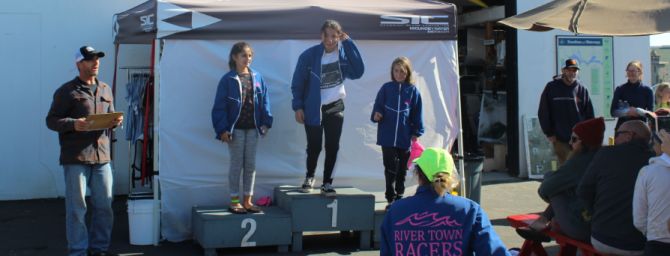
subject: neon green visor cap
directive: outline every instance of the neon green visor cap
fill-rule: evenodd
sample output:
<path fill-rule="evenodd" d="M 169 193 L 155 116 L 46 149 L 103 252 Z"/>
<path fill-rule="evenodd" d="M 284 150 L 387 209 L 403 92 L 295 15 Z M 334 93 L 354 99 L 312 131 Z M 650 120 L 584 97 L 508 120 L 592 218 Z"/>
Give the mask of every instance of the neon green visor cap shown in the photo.
<path fill-rule="evenodd" d="M 441 148 L 428 148 L 423 151 L 421 155 L 412 162 L 417 163 L 430 182 L 433 182 L 435 178 L 435 175 L 442 172 L 451 175 L 453 171 L 454 165 L 453 159 L 451 155 L 445 150 Z"/>

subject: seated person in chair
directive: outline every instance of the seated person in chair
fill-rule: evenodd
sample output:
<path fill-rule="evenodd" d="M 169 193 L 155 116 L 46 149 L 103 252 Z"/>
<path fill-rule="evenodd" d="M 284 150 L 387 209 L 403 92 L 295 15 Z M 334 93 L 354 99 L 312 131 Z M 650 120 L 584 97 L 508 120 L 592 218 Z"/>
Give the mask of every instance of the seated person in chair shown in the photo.
<path fill-rule="evenodd" d="M 552 229 L 574 239 L 588 242 L 590 238 L 590 217 L 583 203 L 576 195 L 577 186 L 596 153 L 601 148 L 604 135 L 605 127 L 604 119 L 601 117 L 580 122 L 573 127 L 571 138 L 569 142 L 572 149 L 569 159 L 557 171 L 546 173 L 543 181 L 538 190 L 539 197 L 550 204 L 538 219 L 527 227 L 520 228 L 516 231 L 525 238 L 542 237 L 538 234 L 530 234 L 534 231 L 541 231 L 548 228 L 551 220 Z M 549 241 L 548 237 L 539 240 Z"/>
<path fill-rule="evenodd" d="M 591 242 L 594 248 L 600 252 L 607 254 L 620 255 L 642 255 L 646 240 L 643 234 L 634 227 L 632 203 L 635 183 L 639 170 L 646 165 L 654 153 L 649 146 L 651 131 L 645 123 L 639 120 L 631 120 L 623 123 L 615 133 L 615 145 L 601 148 L 596 154 L 583 177 L 577 189 L 577 194 L 585 203 L 587 208 L 592 213 L 591 222 Z"/>
<path fill-rule="evenodd" d="M 506 256 L 510 255 L 503 243 L 496 233 L 485 212 L 477 203 L 465 198 L 447 193 L 459 183 L 455 172 L 453 159 L 446 150 L 439 148 L 427 148 L 420 157 L 414 160 L 415 166 L 414 172 L 418 180 L 419 184 L 415 195 L 395 202 L 391 205 L 384 217 L 381 228 L 381 238 L 380 255 L 477 255 Z"/>

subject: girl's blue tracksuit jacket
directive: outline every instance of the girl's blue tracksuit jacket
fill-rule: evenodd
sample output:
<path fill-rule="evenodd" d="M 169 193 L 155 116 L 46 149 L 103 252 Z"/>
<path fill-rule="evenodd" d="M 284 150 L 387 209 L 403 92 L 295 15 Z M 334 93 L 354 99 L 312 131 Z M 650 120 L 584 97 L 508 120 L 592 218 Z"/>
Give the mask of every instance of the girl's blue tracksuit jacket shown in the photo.
<path fill-rule="evenodd" d="M 321 59 L 324 52 L 324 47 L 322 43 L 306 49 L 300 56 L 293 75 L 291 87 L 293 96 L 292 103 L 292 109 L 295 111 L 303 108 L 305 117 L 304 124 L 311 126 L 321 126 L 321 96 L 320 92 L 321 80 Z M 364 72 L 364 64 L 361 56 L 353 40 L 349 38 L 341 42 L 341 46 L 339 49 L 339 64 L 343 78 L 356 79 L 360 78 Z"/>
<path fill-rule="evenodd" d="M 377 144 L 384 147 L 394 147 L 404 149 L 409 149 L 411 145 L 411 136 L 421 136 L 424 132 L 422 117 L 422 103 L 420 94 L 417 87 L 409 83 L 391 82 L 386 82 L 380 89 L 375 100 L 371 117 L 373 122 L 374 113 L 378 112 L 382 114 L 382 120 L 378 122 L 377 139 Z"/>
<path fill-rule="evenodd" d="M 494 230 L 486 214 L 478 204 L 468 199 L 447 194 L 440 197 L 431 189 L 430 185 L 424 185 L 417 188 L 417 192 L 414 196 L 402 199 L 393 203 L 385 215 L 381 228 L 381 242 L 380 255 L 456 255 L 463 256 L 482 255 L 505 256 L 510 255 L 499 237 Z"/>
<path fill-rule="evenodd" d="M 211 115 L 213 124 L 217 139 L 221 139 L 220 135 L 225 131 L 232 133 L 236 123 L 239 118 L 243 103 L 241 97 L 243 89 L 237 72 L 233 70 L 224 75 L 219 82 L 215 100 Z M 273 118 L 270 109 L 270 105 L 268 91 L 261 75 L 257 72 L 250 68 L 249 70 L 252 78 L 252 83 L 254 87 L 254 117 L 256 128 L 259 134 L 262 134 L 260 127 L 265 126 L 270 129 L 273 122 Z"/>

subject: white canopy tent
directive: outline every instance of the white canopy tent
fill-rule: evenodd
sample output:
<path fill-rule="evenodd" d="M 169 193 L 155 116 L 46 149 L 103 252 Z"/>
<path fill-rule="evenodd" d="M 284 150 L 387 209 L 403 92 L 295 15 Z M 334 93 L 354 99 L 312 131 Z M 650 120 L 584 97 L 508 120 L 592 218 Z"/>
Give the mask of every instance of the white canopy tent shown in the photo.
<path fill-rule="evenodd" d="M 358 80 L 346 80 L 345 121 L 334 178 L 334 186 L 354 186 L 367 191 L 384 191 L 384 183 L 381 150 L 376 144 L 376 124 L 370 123 L 370 114 L 376 93 L 382 84 L 390 80 L 390 66 L 393 59 L 405 55 L 413 62 L 418 86 L 423 98 L 425 133 L 419 140 L 426 146 L 449 148 L 459 134 L 458 93 L 458 63 L 454 5 L 422 0 L 326 1 L 292 1 L 284 3 L 273 1 L 170 1 L 149 2 L 117 15 L 116 43 L 150 43 L 153 37 L 162 45 L 155 71 L 157 79 L 155 95 L 156 169 L 160 174 L 162 236 L 172 242 L 190 238 L 190 209 L 197 205 L 224 205 L 228 203 L 228 157 L 227 146 L 214 138 L 210 115 L 218 80 L 227 72 L 228 53 L 235 42 L 245 40 L 255 49 L 252 67 L 263 75 L 268 85 L 274 124 L 268 135 L 258 143 L 255 197 L 270 195 L 274 186 L 289 184 L 300 185 L 305 174 L 305 151 L 306 141 L 303 127 L 295 122 L 291 104 L 291 78 L 299 53 L 318 42 L 320 25 L 326 19 L 336 19 L 356 42 L 365 62 L 365 74 Z M 322 158 L 317 168 L 317 181 L 322 173 Z M 151 29 L 151 21 L 158 25 Z"/>

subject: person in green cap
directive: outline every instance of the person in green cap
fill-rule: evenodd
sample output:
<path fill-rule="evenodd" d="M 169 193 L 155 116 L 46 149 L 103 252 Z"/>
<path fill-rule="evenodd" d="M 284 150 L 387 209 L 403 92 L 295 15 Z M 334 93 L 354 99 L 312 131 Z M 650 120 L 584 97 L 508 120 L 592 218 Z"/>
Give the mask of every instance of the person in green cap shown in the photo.
<path fill-rule="evenodd" d="M 458 176 L 454 170 L 454 163 L 452 157 L 446 150 L 439 148 L 427 148 L 420 157 L 414 160 L 414 171 L 419 184 L 415 195 L 394 202 L 386 213 L 381 228 L 381 242 L 380 255 L 490 255 L 497 256 L 510 254 L 493 228 L 488 217 L 481 207 L 475 202 L 465 198 L 452 195 L 448 192 L 458 185 Z"/>

